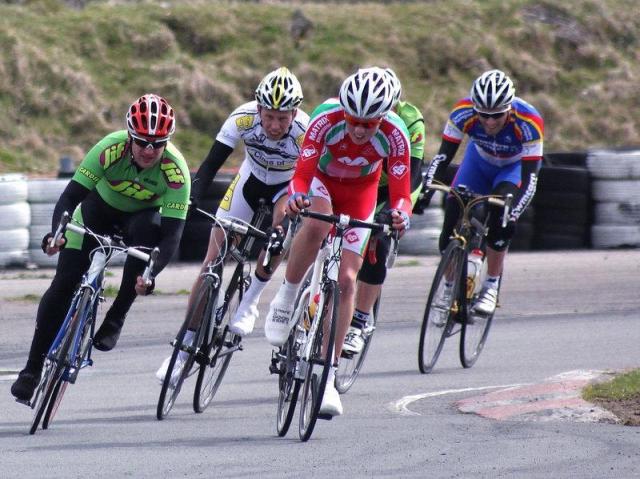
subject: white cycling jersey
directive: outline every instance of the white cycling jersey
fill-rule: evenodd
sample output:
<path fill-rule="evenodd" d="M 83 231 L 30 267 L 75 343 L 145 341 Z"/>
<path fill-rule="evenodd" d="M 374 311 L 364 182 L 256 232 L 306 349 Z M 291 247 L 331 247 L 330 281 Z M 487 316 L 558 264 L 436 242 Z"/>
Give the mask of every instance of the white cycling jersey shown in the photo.
<path fill-rule="evenodd" d="M 217 136 L 216 140 L 232 148 L 236 147 L 238 140 L 243 140 L 246 152 L 244 162 L 250 164 L 252 174 L 265 184 L 271 185 L 286 182 L 292 178 L 295 163 L 299 155 L 300 149 L 309 121 L 309 116 L 299 108 L 287 135 L 281 140 L 272 140 L 268 138 L 261 124 L 256 101 L 252 101 L 242 105 L 232 112 L 223 125 Z"/>

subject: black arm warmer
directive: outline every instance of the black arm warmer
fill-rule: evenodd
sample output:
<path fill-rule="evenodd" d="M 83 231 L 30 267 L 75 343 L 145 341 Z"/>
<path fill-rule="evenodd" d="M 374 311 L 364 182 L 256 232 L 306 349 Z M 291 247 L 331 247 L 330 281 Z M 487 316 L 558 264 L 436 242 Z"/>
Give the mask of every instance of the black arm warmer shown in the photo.
<path fill-rule="evenodd" d="M 63 213 L 66 211 L 71 215 L 79 203 L 89 194 L 90 190 L 73 180 L 70 180 L 68 184 L 57 202 L 54 211 L 52 219 L 52 227 L 51 232 L 55 232 L 60 222 Z"/>
<path fill-rule="evenodd" d="M 411 173 L 410 184 L 411 192 L 415 191 L 422 182 L 422 160 L 423 159 L 411 156 L 410 161 L 410 175 Z"/>
<path fill-rule="evenodd" d="M 192 182 L 191 195 L 196 201 L 202 198 L 206 192 L 211 182 L 219 169 L 233 151 L 232 148 L 216 140 L 212 146 L 207 156 L 199 168 Z"/>
<path fill-rule="evenodd" d="M 160 252 L 152 272 L 152 276 L 155 277 L 164 269 L 174 255 L 175 251 L 179 244 L 185 224 L 185 220 L 180 219 L 164 217 L 161 220 L 161 239 L 158 245 Z"/>
<path fill-rule="evenodd" d="M 458 149 L 460 144 L 443 139 L 437 155 L 431 160 L 427 173 L 427 177 L 431 176 L 434 180 L 443 181 L 446 169 L 453 159 Z"/>
<path fill-rule="evenodd" d="M 536 190 L 537 182 L 537 175 L 542 163 L 542 159 L 541 158 L 537 160 L 529 160 L 521 161 L 521 184 L 512 205 L 511 216 L 516 219 L 520 216 L 532 200 Z"/>

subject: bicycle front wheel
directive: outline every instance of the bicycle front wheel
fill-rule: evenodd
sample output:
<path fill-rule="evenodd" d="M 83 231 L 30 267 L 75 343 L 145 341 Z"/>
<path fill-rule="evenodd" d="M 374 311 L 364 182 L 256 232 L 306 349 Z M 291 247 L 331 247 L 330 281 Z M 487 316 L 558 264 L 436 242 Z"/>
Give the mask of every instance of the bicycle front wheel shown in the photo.
<path fill-rule="evenodd" d="M 89 290 L 85 290 L 80 297 L 71 307 L 75 309 L 58 346 L 47 354 L 41 380 L 35 394 L 34 405 L 35 412 L 29 434 L 35 433 L 44 414 L 43 429 L 47 429 L 61 401 L 66 385 L 63 376 L 65 369 L 71 364 L 68 356 L 83 313 L 87 306 L 91 295 Z M 64 381 L 65 385 L 61 386 Z"/>
<path fill-rule="evenodd" d="M 211 278 L 205 277 L 196 294 L 195 299 L 174 341 L 172 355 L 163 382 L 157 406 L 156 416 L 159 421 L 167 416 L 175 403 L 185 379 L 190 376 L 195 360 L 195 356 L 203 340 L 202 332 L 207 326 L 206 322 L 210 321 L 212 304 L 212 297 L 216 296 Z M 191 325 L 197 325 L 197 329 L 194 335 L 194 341 L 190 344 L 186 344 L 185 337 L 187 331 Z M 184 359 L 178 362 L 179 355 Z"/>
<path fill-rule="evenodd" d="M 333 365 L 336 324 L 338 319 L 339 291 L 336 282 L 331 280 L 324 284 L 322 293 L 324 297 L 324 306 L 321 312 L 317 314 L 315 320 L 319 322 L 314 336 L 307 339 L 312 341 L 309 358 L 302 358 L 306 366 L 306 372 L 303 387 L 303 394 L 301 403 L 299 427 L 299 436 L 302 441 L 306 441 L 310 438 L 316 424 L 330 369 Z M 326 349 L 323 354 L 323 336 L 329 334 L 325 341 Z"/>
<path fill-rule="evenodd" d="M 309 311 L 308 306 L 310 302 L 310 290 L 309 286 L 312 274 L 312 267 L 306 274 L 294 305 L 295 324 L 290 333 L 287 342 L 278 350 L 279 362 L 279 387 L 277 417 L 277 430 L 278 436 L 282 437 L 286 435 L 292 421 L 295 410 L 301 383 L 296 375 L 300 359 L 300 348 L 306 335 L 307 330 L 305 326 L 310 324 Z"/>
<path fill-rule="evenodd" d="M 231 333 L 228 327 L 230 318 L 235 314 L 242 298 L 244 280 L 241 269 L 236 271 L 225 293 L 225 300 L 222 305 L 213 315 L 214 319 L 211 323 L 213 333 L 205 335 L 205 342 L 201 351 L 204 362 L 201 363 L 194 392 L 193 406 L 195 413 L 201 413 L 208 407 L 216 393 L 223 379 L 233 354 L 239 348 L 240 337 Z"/>
<path fill-rule="evenodd" d="M 351 388 L 359 374 L 364 363 L 365 358 L 369 348 L 376 326 L 380 302 L 380 295 L 373 306 L 373 310 L 368 322 L 362 332 L 362 337 L 364 341 L 364 345 L 362 351 L 358 354 L 354 354 L 343 349 L 336 373 L 336 388 L 340 394 L 344 394 Z"/>
<path fill-rule="evenodd" d="M 442 350 L 446 337 L 451 334 L 455 315 L 458 313 L 459 307 L 460 286 L 465 258 L 465 252 L 460 242 L 456 240 L 451 240 L 443 254 L 433 280 L 424 314 L 420 334 L 418 358 L 420 373 L 427 373 L 431 372 Z"/>

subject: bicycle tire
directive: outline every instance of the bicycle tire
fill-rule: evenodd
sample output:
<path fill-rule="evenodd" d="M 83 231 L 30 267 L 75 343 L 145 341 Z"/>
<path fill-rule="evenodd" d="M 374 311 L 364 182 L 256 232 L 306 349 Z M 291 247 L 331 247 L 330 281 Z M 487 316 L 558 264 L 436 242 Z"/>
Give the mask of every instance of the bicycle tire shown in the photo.
<path fill-rule="evenodd" d="M 364 363 L 375 329 L 377 320 L 380 302 L 380 294 L 374 304 L 372 313 L 369 322 L 362 332 L 364 343 L 363 349 L 360 353 L 355 355 L 347 353 L 343 350 L 336 372 L 336 388 L 340 394 L 344 394 L 352 387 L 360 372 Z"/>
<path fill-rule="evenodd" d="M 30 429 L 29 434 L 34 435 L 44 414 L 49 409 L 49 403 L 53 399 L 55 403 L 54 393 L 60 392 L 57 387 L 62 378 L 64 371 L 67 367 L 65 362 L 75 334 L 75 329 L 79 326 L 78 313 L 83 307 L 89 297 L 86 290 L 71 306 L 74 310 L 70 321 L 57 349 L 47 354 L 45 361 L 44 372 L 39 385 L 36 391 L 36 402 L 34 405 L 35 412 Z M 47 420 L 47 428 L 49 424 L 49 417 Z M 53 359 L 49 358 L 53 354 Z"/>
<path fill-rule="evenodd" d="M 459 356 L 461 364 L 465 368 L 470 368 L 476 363 L 488 337 L 494 314 L 488 315 L 473 314 L 470 310 L 470 306 L 475 298 L 470 298 L 464 305 L 461 311 L 462 326 L 459 347 Z"/>
<path fill-rule="evenodd" d="M 162 385 L 157 405 L 156 416 L 158 420 L 164 419 L 170 412 L 180 392 L 184 380 L 188 377 L 194 362 L 195 353 L 201 343 L 202 339 L 201 333 L 206 316 L 204 315 L 210 300 L 209 299 L 212 294 L 213 285 L 211 280 L 206 276 L 196 292 L 195 299 L 174 341 L 172 355 Z M 187 352 L 189 356 L 185 362 L 180 375 L 172 381 L 173 370 L 177 361 L 178 356 L 181 351 Z M 184 339 L 189 326 L 196 323 L 199 325 L 195 335 L 194 347 L 188 347 L 184 345 Z M 203 315 L 199 320 L 194 319 L 194 315 Z"/>
<path fill-rule="evenodd" d="M 85 321 L 79 321 L 77 328 L 83 326 L 83 330 L 78 340 L 78 356 L 75 358 L 68 357 L 68 361 L 67 372 L 73 367 L 78 368 L 74 375 L 76 378 L 84 359 L 88 353 L 91 336 L 88 331 L 95 319 L 95 313 L 97 308 L 97 304 L 90 304 L 92 297 L 92 293 L 90 289 L 85 289 L 78 310 L 80 320 L 85 317 L 85 311 L 90 308 L 91 313 L 87 312 L 90 316 Z M 43 419 L 42 428 L 46 430 L 53 419 L 60 405 L 65 392 L 69 383 L 76 380 L 69 377 L 65 377 L 64 373 L 59 379 L 54 389 Z M 74 339 L 77 333 L 75 331 L 72 336 Z"/>
<path fill-rule="evenodd" d="M 225 292 L 225 298 L 220 311 L 215 311 L 215 320 L 211 334 L 204 335 L 208 342 L 202 347 L 203 357 L 208 359 L 200 366 L 194 393 L 193 406 L 195 413 L 201 413 L 206 409 L 213 399 L 224 377 L 234 351 L 240 341 L 240 337 L 230 332 L 228 326 L 231 315 L 235 314 L 242 298 L 244 280 L 241 267 L 237 267 L 231 280 Z"/>
<path fill-rule="evenodd" d="M 299 292 L 294 303 L 294 314 L 298 315 L 286 343 L 280 349 L 279 354 L 281 358 L 278 384 L 279 388 L 276 429 L 279 437 L 283 437 L 287 434 L 293 418 L 301 386 L 300 380 L 295 377 L 297 366 L 299 362 L 299 346 L 302 341 L 298 341 L 298 336 L 306 333 L 305 324 L 309 324 L 309 311 L 308 307 L 310 296 L 309 284 L 311 280 L 313 268 L 311 267 L 306 274 Z"/>
<path fill-rule="evenodd" d="M 339 290 L 335 281 L 329 280 L 324 285 L 322 293 L 325 299 L 323 309 L 320 316 L 317 332 L 313 340 L 311 351 L 312 357 L 307 360 L 307 368 L 304 382 L 302 386 L 303 392 L 300 410 L 299 433 L 301 441 L 306 442 L 311 436 L 317 421 L 329 371 L 333 364 L 334 356 L 334 348 L 339 301 Z M 325 328 L 328 330 L 327 347 L 323 356 L 322 352 L 323 335 Z M 321 366 L 322 370 L 318 375 L 318 366 Z"/>
<path fill-rule="evenodd" d="M 420 334 L 418 357 L 419 371 L 424 374 L 431 372 L 437 361 L 441 352 L 446 338 L 450 335 L 453 328 L 454 318 L 459 302 L 461 277 L 465 259 L 465 251 L 460 241 L 451 239 L 444 252 L 433 279 L 423 317 Z M 452 294 L 447 307 L 442 304 L 437 304 L 437 300 L 443 297 L 444 284 L 447 272 L 452 273 Z"/>
<path fill-rule="evenodd" d="M 283 358 L 284 363 L 279 375 L 278 383 L 279 389 L 276 427 L 278 436 L 282 437 L 286 435 L 291 424 L 295 410 L 300 389 L 300 381 L 296 380 L 295 376 L 296 358 L 294 330 L 282 348 Z"/>

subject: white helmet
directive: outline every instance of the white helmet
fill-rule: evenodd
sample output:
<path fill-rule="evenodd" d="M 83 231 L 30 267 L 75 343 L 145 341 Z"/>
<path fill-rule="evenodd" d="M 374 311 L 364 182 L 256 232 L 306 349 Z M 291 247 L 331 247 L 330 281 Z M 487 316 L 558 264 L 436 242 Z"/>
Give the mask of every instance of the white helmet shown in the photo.
<path fill-rule="evenodd" d="M 400 99 L 402 94 L 402 88 L 401 83 L 399 79 L 395 73 L 391 68 L 386 68 L 385 70 L 391 82 L 392 87 L 394 92 L 393 98 L 393 102 L 394 106 Z"/>
<path fill-rule="evenodd" d="M 348 115 L 364 119 L 378 118 L 383 116 L 390 111 L 394 103 L 394 90 L 388 75 L 384 70 L 378 67 L 359 69 L 356 73 L 351 75 L 342 83 L 339 94 L 340 103 Z"/>
<path fill-rule="evenodd" d="M 509 110 L 515 95 L 515 89 L 511 80 L 504 72 L 494 69 L 484 73 L 474 81 L 470 92 L 470 96 L 475 109 L 482 111 L 505 111 Z"/>
<path fill-rule="evenodd" d="M 273 110 L 288 111 L 292 110 L 298 107 L 303 99 L 302 89 L 296 76 L 285 67 L 281 67 L 266 75 L 260 83 L 255 92 L 255 97 L 258 104 L 265 108 Z"/>

